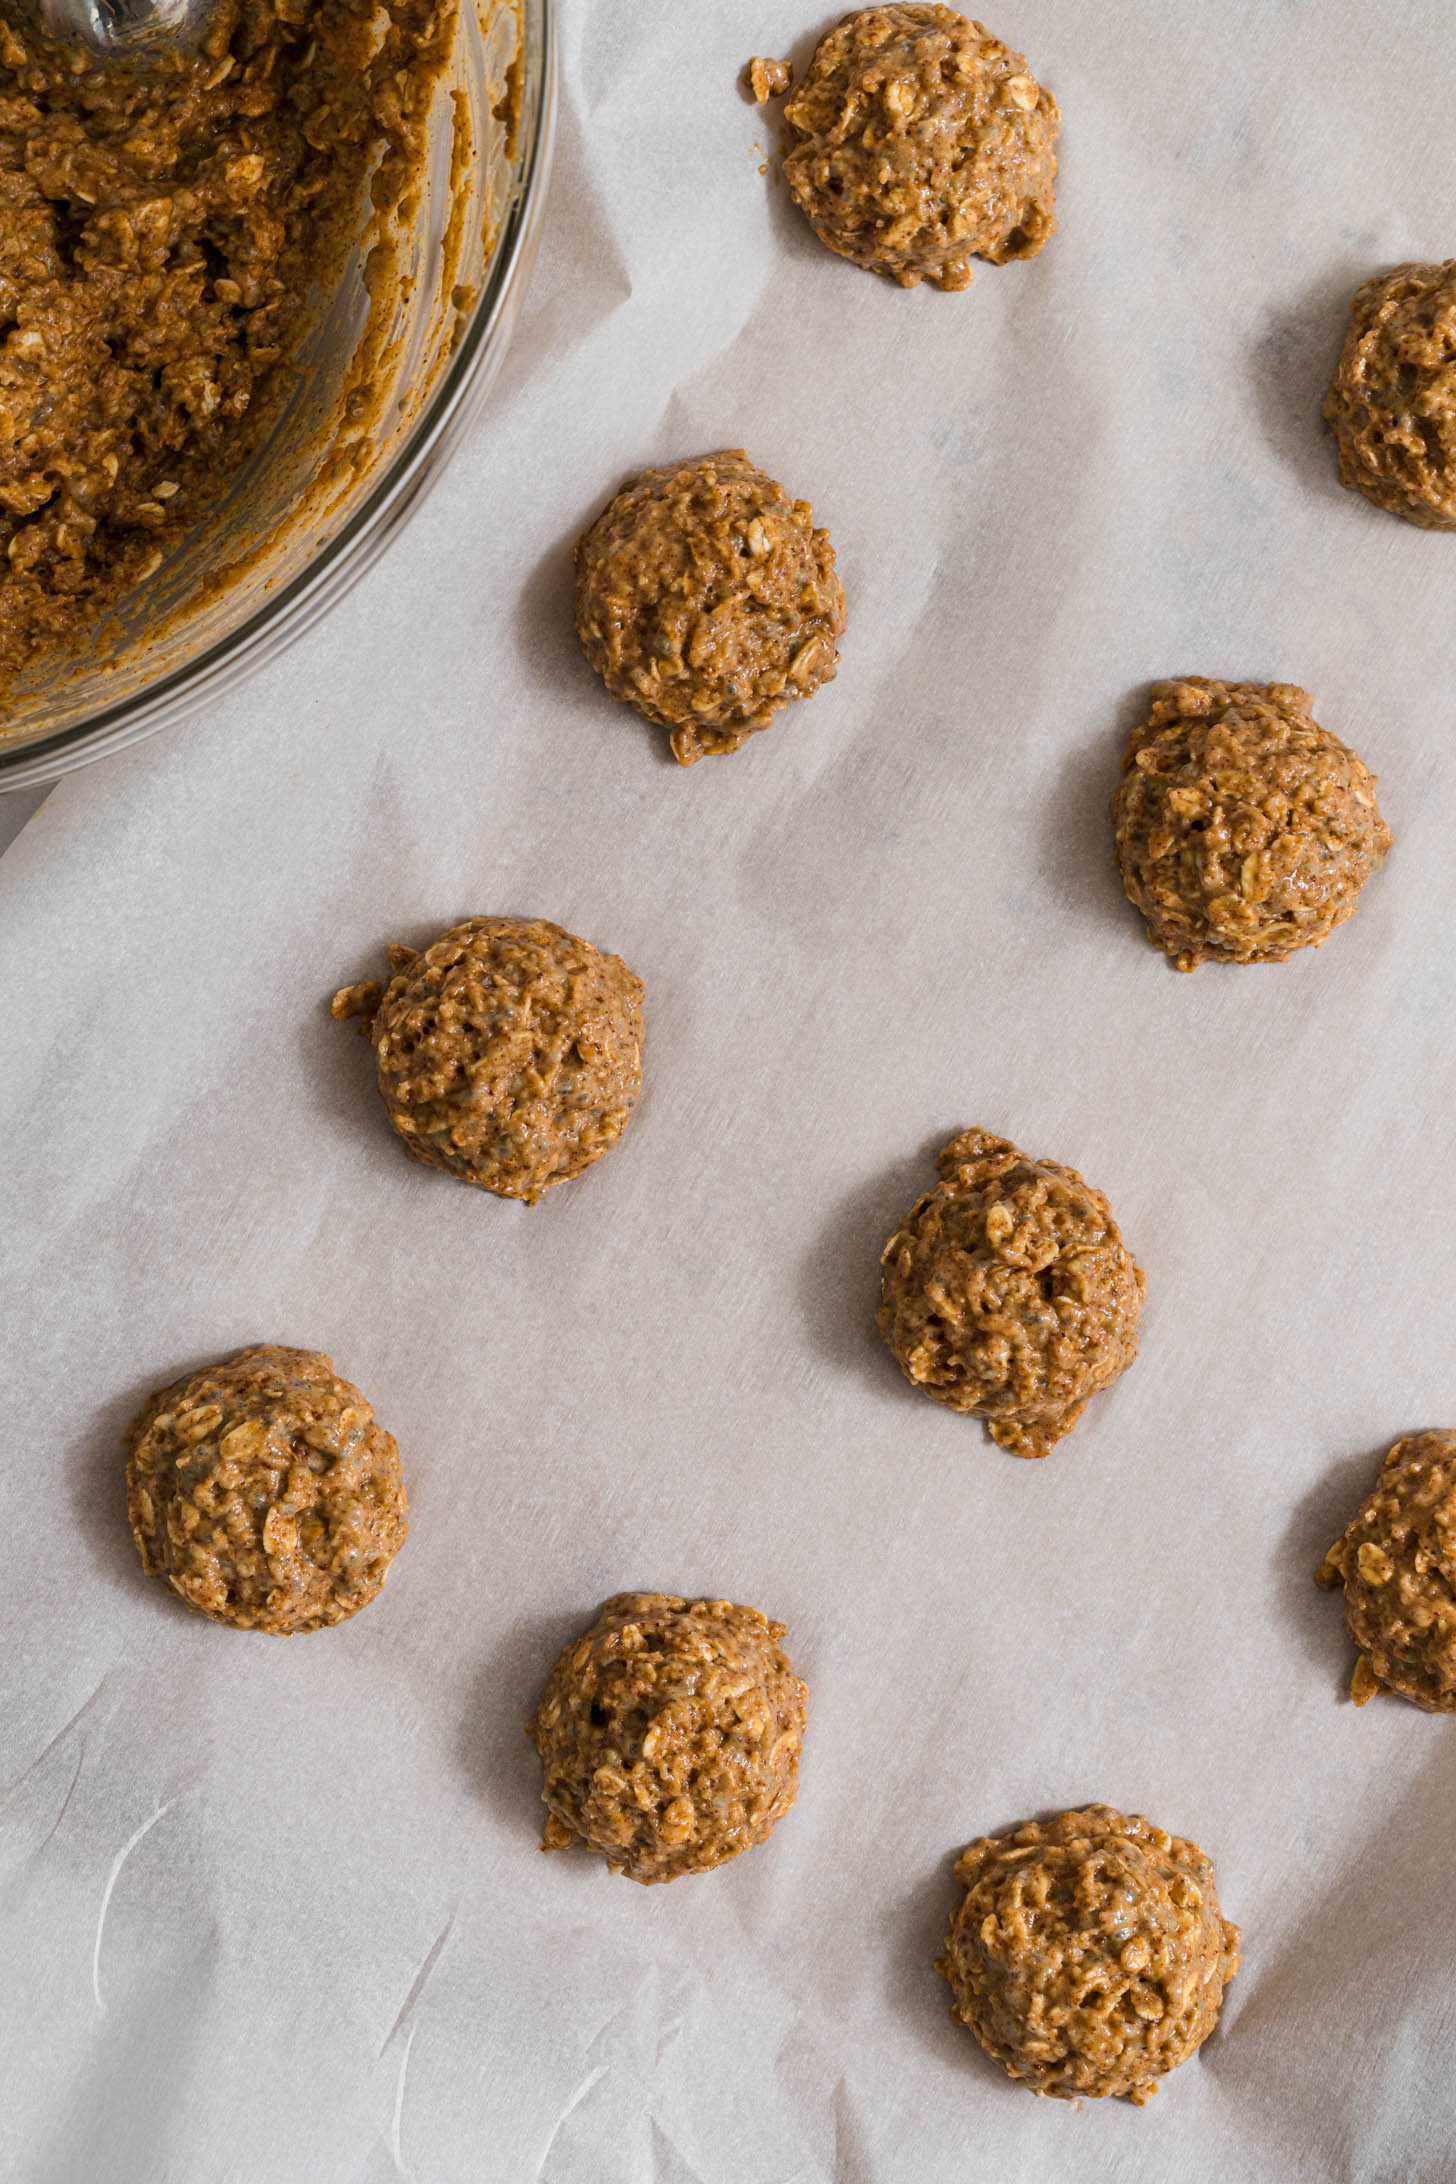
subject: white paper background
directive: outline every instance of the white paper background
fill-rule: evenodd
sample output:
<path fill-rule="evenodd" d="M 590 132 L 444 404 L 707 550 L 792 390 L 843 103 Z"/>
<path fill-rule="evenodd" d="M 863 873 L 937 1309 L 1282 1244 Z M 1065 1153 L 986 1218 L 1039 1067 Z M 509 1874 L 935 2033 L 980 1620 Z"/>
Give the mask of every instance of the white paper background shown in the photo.
<path fill-rule="evenodd" d="M 969 295 L 904 294 L 830 258 L 756 167 L 775 126 L 734 88 L 749 53 L 804 52 L 826 20 L 781 0 L 566 0 L 561 148 L 542 264 L 488 421 L 384 564 L 306 642 L 211 717 L 59 786 L 0 866 L 8 1517 L 0 1866 L 0 2172 L 30 2184 L 865 2184 L 1450 2178 L 1455 1731 L 1393 1702 L 1353 1711 L 1341 1611 L 1309 1578 L 1396 1434 L 1453 1422 L 1456 546 L 1342 494 L 1317 412 L 1353 285 L 1376 267 L 1454 251 L 1456 45 L 1445 0 L 1126 5 L 1024 0 L 996 20 L 1064 106 L 1059 235 L 1032 265 L 979 271 Z M 1208 1848 L 1246 1951 L 1217 2035 L 1147 2111 L 1034 2103 L 952 2026 L 932 1961 L 954 1898 L 950 1861 L 969 1836 L 1090 1798 L 1145 1811 Z M 778 1613 L 813 1696 L 799 1806 L 769 1844 L 715 1876 L 643 1892 L 584 1858 L 538 1858 L 537 1766 L 519 1730 L 557 1648 L 611 1591 L 639 1585 L 728 1594 Z M 217 1630 L 143 1581 L 123 1516 L 120 1431 L 150 1388 L 256 1339 L 325 1347 L 400 1439 L 414 1528 L 384 1597 L 351 1626 L 290 1644 Z M 648 987 L 648 1090 L 622 1146 L 531 1212 L 414 1169 L 382 1125 L 365 1047 L 327 1018 L 330 991 L 464 914 L 545 914 L 624 954 Z M 1397 848 L 1329 949 L 1276 969 L 1177 976 L 1145 942 L 1112 872 L 1104 802 L 1147 679 L 1173 671 L 1299 680 L 1378 773 Z M 570 635 L 570 543 L 614 488 L 641 465 L 742 442 L 831 526 L 851 608 L 839 679 L 733 758 L 682 773 L 585 670 Z M 1142 1358 L 1046 1464 L 1023 1465 L 908 1390 L 873 1332 L 877 1250 L 947 1134 L 976 1121 L 1080 1168 L 1107 1192 L 1149 1279 Z"/>

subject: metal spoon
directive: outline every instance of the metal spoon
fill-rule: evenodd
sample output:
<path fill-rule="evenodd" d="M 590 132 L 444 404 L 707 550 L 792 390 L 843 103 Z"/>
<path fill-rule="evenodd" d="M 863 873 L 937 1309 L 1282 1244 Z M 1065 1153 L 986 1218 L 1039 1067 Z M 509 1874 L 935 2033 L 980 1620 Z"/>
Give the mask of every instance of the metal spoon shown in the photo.
<path fill-rule="evenodd" d="M 81 43 L 103 58 L 133 57 L 168 46 L 184 49 L 197 44 L 213 8 L 214 0 L 37 0 L 38 11 L 47 33 L 62 42 Z"/>

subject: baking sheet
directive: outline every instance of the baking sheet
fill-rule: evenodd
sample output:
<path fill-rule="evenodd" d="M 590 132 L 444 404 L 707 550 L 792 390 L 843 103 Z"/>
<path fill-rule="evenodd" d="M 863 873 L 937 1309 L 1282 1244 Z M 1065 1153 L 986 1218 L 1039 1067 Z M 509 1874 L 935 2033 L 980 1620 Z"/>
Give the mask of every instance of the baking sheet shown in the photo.
<path fill-rule="evenodd" d="M 1397 1434 L 1452 1422 L 1456 548 L 1341 493 L 1317 413 L 1353 286 L 1373 269 L 1454 249 L 1456 42 L 1438 4 L 1111 7 L 1025 0 L 995 20 L 1063 104 L 1061 230 L 1042 257 L 948 297 L 885 287 L 820 250 L 760 165 L 775 128 L 735 88 L 749 53 L 804 52 L 828 19 L 786 3 L 564 5 L 561 156 L 528 312 L 484 425 L 405 536 L 323 627 L 206 719 L 60 784 L 0 866 L 8 1520 L 0 1869 L 0 2172 L 32 2184 L 771 2184 L 1449 2178 L 1452 2158 L 1453 1730 L 1394 1702 L 1353 1710 L 1341 1611 L 1310 1575 Z M 1092 1798 L 1144 1811 L 1207 1847 L 1246 1950 L 1217 2034 L 1147 2110 L 1036 2103 L 980 2058 L 932 1968 L 967 1838 Z M 353 1624 L 291 1644 L 216 1630 L 143 1581 L 122 1512 L 120 1431 L 148 1390 L 257 1339 L 324 1347 L 400 1439 L 414 1528 L 384 1596 Z M 520 1730 L 556 1649 L 613 1590 L 719 1592 L 777 1613 L 813 1696 L 799 1804 L 768 1845 L 714 1875 L 644 1892 L 583 1857 L 539 1858 L 536 1762 Z M 376 1111 L 366 1048 L 327 1017 L 329 993 L 467 913 L 548 915 L 624 954 L 648 986 L 648 1089 L 622 1146 L 533 1211 L 497 1202 L 407 1164 Z M 1378 773 L 1396 849 L 1329 948 L 1278 968 L 1178 977 L 1146 944 L 1111 871 L 1104 802 L 1146 681 L 1171 671 L 1300 681 Z M 839 679 L 731 759 L 679 772 L 658 735 L 604 699 L 569 635 L 571 540 L 642 464 L 742 443 L 831 527 L 851 608 Z M 1142 1357 L 1046 1463 L 1022 1464 L 907 1389 L 873 1332 L 877 1250 L 948 1134 L 976 1121 L 1080 1168 L 1107 1193 L 1149 1280 Z"/>

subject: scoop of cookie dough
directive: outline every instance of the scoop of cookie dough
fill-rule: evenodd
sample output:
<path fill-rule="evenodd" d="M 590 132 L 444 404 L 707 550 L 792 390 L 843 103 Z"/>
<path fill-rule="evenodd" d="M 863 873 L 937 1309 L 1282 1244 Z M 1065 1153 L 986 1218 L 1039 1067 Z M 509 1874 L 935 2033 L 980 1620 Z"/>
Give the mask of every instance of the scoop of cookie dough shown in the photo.
<path fill-rule="evenodd" d="M 261 1344 L 155 1393 L 129 1429 L 126 1479 L 128 1516 L 147 1574 L 162 1576 L 187 1604 L 229 1627 L 282 1634 L 314 1630 L 352 1617 L 378 1593 L 407 1532 L 406 1499 L 396 1444 L 357 1388 L 336 1376 L 328 1356 L 299 1349 Z"/>
<path fill-rule="evenodd" d="M 1456 261 L 1435 264 L 1406 264 L 1366 282 L 1353 296 L 1350 325 L 1323 410 L 1336 442 L 1342 484 L 1366 495 L 1376 505 L 1426 529 L 1456 530 Z"/>
<path fill-rule="evenodd" d="M 1212 1865 L 1199 1846 L 1100 1804 L 969 1844 L 954 1869 L 966 1892 L 951 1920 L 944 1953 L 936 1963 L 952 1988 L 952 2015 L 1009 2074 L 1039 2094 L 1066 2099 L 1126 2096 L 1141 2106 L 1157 2093 L 1157 2081 L 1192 2055 L 1215 2027 L 1225 1987 L 1240 1968 L 1240 1928 L 1221 1917 Z"/>
<path fill-rule="evenodd" d="M 1432 1431 L 1401 1440 L 1390 1448 L 1375 1488 L 1353 1520 L 1328 1551 L 1316 1578 L 1325 1588 L 1343 1584 L 1347 1626 L 1360 1652 L 1350 1687 L 1353 1700 L 1363 1706 L 1380 1688 L 1404 1697 L 1427 1712 L 1456 1711 L 1456 1432 Z"/>
<path fill-rule="evenodd" d="M 708 1870 L 764 1840 L 794 1803 L 808 1692 L 779 1644 L 785 1628 L 755 1610 L 719 1600 L 693 1600 L 653 1593 L 628 1593 L 607 1600 L 590 1629 L 566 1648 L 555 1664 L 528 1730 L 544 1765 L 543 1801 L 550 1807 L 541 1846 L 549 1852 L 579 1843 L 605 1857 L 611 1870 L 648 1884 Z"/>
<path fill-rule="evenodd" d="M 1192 676 L 1153 684 L 1149 717 L 1132 731 L 1111 805 L 1116 857 L 1128 897 L 1144 917 L 1150 939 L 1187 972 L 1204 962 L 1279 962 L 1301 947 L 1322 946 L 1336 927 L 1355 913 L 1361 888 L 1383 861 L 1392 839 L 1375 802 L 1376 780 L 1356 754 L 1312 719 L 1310 695 L 1293 685 L 1233 683 Z"/>
<path fill-rule="evenodd" d="M 845 601 L 827 531 L 813 528 L 811 508 L 750 463 L 743 450 L 725 450 L 686 464 L 649 469 L 617 495 L 576 547 L 576 632 L 586 657 L 613 695 L 671 733 L 671 746 L 681 765 L 733 752 L 788 700 L 807 697 L 837 672 L 837 640 L 845 628 Z"/>
<path fill-rule="evenodd" d="M 878 1328 L 909 1379 L 933 1400 L 984 1419 L 995 1443 L 1023 1457 L 1043 1457 L 1082 1415 L 1089 1397 L 1112 1384 L 1136 1357 L 1145 1278 L 1125 1247 L 1106 1198 L 1071 1168 L 1029 1158 L 1008 1141 L 976 1128 L 954 1137 L 937 1158 L 941 1181 L 917 1201 L 884 1248 Z"/>
<path fill-rule="evenodd" d="M 794 197 L 822 243 L 854 263 L 912 287 L 924 279 L 950 291 L 970 285 L 973 256 L 998 264 L 1037 254 L 1054 231 L 1055 143 L 1061 118 L 1054 98 L 1031 76 L 1025 59 L 954 9 L 938 5 L 902 4 L 871 7 L 849 15 L 821 41 L 805 77 L 784 108 L 784 174 Z"/>
<path fill-rule="evenodd" d="M 479 916 L 453 927 L 421 953 L 397 945 L 389 951 L 393 978 L 344 988 L 332 999 L 332 1013 L 340 1020 L 356 1015 L 374 1044 L 379 1096 L 410 1157 L 498 1195 L 534 1204 L 547 1188 L 577 1175 L 617 1142 L 641 1092 L 643 984 L 622 961 L 548 921 Z"/>

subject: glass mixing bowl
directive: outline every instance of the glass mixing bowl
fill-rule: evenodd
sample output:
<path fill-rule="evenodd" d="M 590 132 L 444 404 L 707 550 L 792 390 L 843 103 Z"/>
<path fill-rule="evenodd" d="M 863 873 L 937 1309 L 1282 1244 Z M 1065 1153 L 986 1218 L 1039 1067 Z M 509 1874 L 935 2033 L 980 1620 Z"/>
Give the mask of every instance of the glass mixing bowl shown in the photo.
<path fill-rule="evenodd" d="M 517 320 L 538 240 L 550 162 L 555 100 L 554 0 L 461 0 L 451 60 L 431 109 L 428 171 L 396 237 L 399 274 L 387 323 L 370 323 L 368 282 L 379 282 L 363 238 L 337 292 L 322 302 L 298 358 L 290 392 L 267 436 L 216 504 L 154 574 L 129 597 L 85 654 L 30 670 L 0 698 L 0 791 L 41 783 L 148 736 L 231 688 L 313 624 L 376 559 L 478 413 Z"/>

